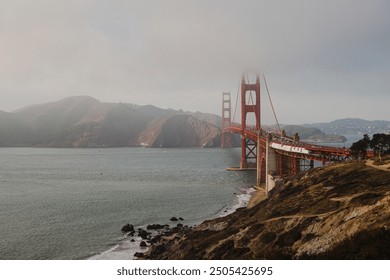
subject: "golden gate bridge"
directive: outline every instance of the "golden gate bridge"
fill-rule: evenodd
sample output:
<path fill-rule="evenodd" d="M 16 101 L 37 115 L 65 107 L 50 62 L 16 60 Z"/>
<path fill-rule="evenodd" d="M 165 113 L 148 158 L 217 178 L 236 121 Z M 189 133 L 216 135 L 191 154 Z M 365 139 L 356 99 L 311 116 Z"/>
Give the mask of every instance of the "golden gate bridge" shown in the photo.
<path fill-rule="evenodd" d="M 233 170 L 257 170 L 257 184 L 265 183 L 267 194 L 275 185 L 276 179 L 295 175 L 303 171 L 314 168 L 314 162 L 319 161 L 324 165 L 333 162 L 345 161 L 351 158 L 351 151 L 347 148 L 341 148 L 310 144 L 300 141 L 299 135 L 295 134 L 293 137 L 287 136 L 283 130 L 273 131 L 268 131 L 261 126 L 260 90 L 260 80 L 259 75 L 256 75 L 256 81 L 252 83 L 245 79 L 245 75 L 243 75 L 240 83 L 241 123 L 233 122 L 232 115 L 232 105 L 230 93 L 226 92 L 222 93 L 222 139 L 221 146 L 225 148 L 233 146 L 233 133 L 241 134 L 241 155 L 240 166 Z M 249 124 L 249 120 L 254 120 L 255 124 Z"/>

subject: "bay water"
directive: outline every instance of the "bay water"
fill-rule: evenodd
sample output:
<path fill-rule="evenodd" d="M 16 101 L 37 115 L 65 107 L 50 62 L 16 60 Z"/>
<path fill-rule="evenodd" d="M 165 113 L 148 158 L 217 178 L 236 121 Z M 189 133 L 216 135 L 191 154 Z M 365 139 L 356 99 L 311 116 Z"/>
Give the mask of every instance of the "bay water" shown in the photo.
<path fill-rule="evenodd" d="M 245 192 L 255 182 L 254 174 L 226 171 L 226 167 L 239 165 L 240 149 L 202 149 L 198 148 L 178 149 L 118 148 L 84 149 L 34 148 L 0 148 L 0 259 L 85 259 L 107 250 L 120 243 L 124 238 L 120 228 L 127 223 L 133 224 L 136 228 L 155 223 L 168 224 L 171 217 L 184 217 L 183 223 L 192 225 L 221 214 L 233 208 L 241 194 Z"/>

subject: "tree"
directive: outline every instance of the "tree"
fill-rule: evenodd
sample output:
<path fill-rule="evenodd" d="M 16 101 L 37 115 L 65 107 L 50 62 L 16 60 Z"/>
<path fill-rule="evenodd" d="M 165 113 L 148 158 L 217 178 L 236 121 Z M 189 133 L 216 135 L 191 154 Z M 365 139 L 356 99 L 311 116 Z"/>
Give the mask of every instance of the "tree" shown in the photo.
<path fill-rule="evenodd" d="M 390 134 L 380 133 L 373 135 L 372 140 L 366 133 L 363 138 L 352 144 L 351 148 L 353 155 L 357 158 L 365 158 L 367 153 L 367 148 L 369 148 L 373 149 L 376 153 L 381 155 L 390 154 Z"/>
<path fill-rule="evenodd" d="M 357 158 L 365 158 L 367 153 L 367 148 L 368 148 L 371 141 L 369 136 L 366 133 L 363 138 L 352 144 L 351 148 L 353 155 Z"/>
<path fill-rule="evenodd" d="M 390 154 L 390 134 L 378 133 L 379 134 L 374 134 L 372 139 L 370 142 L 370 147 L 375 150 L 376 153 L 385 154 Z"/>

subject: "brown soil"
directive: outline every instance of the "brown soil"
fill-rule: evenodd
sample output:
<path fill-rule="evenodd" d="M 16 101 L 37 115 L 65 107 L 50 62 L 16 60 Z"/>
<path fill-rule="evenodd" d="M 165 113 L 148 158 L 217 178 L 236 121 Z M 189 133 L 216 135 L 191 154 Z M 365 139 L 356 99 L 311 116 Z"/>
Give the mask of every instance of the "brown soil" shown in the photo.
<path fill-rule="evenodd" d="M 251 208 L 258 204 L 262 201 L 268 198 L 267 197 L 264 187 L 256 187 L 255 191 L 252 195 L 247 207 L 250 208 Z"/>
<path fill-rule="evenodd" d="M 273 190 L 267 199 L 250 208 L 242 208 L 228 216 L 205 222 L 191 230 L 177 234 L 173 238 L 151 246 L 145 257 L 153 259 L 390 259 L 390 173 L 367 166 L 361 161 L 354 161 L 311 170 L 304 175 L 300 175 L 278 188 Z"/>
<path fill-rule="evenodd" d="M 372 167 L 382 170 L 386 171 L 390 171 L 390 155 L 383 157 L 379 159 L 380 158 L 373 160 L 374 159 L 370 159 L 366 161 L 366 165 Z"/>

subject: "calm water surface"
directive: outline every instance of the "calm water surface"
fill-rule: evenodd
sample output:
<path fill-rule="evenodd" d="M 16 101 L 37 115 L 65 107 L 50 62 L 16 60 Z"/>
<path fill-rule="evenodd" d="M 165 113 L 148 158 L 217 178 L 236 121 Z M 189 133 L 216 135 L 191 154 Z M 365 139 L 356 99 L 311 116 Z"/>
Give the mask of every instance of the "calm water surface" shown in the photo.
<path fill-rule="evenodd" d="M 108 249 L 119 242 L 123 237 L 120 231 L 122 225 L 129 222 L 138 227 L 153 223 L 167 223 L 172 216 L 183 217 L 186 224 L 193 224 L 214 216 L 233 204 L 235 195 L 244 187 L 254 182 L 252 178 L 240 173 L 226 171 L 225 167 L 238 165 L 239 159 L 239 149 L 155 149 L 133 148 L 93 149 L 2 148 L 0 152 L 0 259 L 83 259 Z"/>

